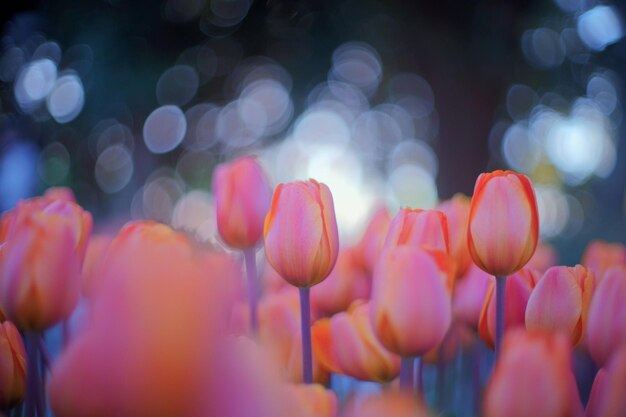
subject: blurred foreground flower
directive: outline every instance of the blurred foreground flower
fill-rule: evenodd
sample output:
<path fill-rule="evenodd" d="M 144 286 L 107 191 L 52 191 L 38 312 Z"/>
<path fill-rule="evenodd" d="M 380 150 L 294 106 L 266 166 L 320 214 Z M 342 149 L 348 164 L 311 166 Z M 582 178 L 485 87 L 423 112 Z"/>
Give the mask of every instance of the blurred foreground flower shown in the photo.
<path fill-rule="evenodd" d="M 462 194 L 455 194 L 452 198 L 441 203 L 437 208 L 446 215 L 449 229 L 449 236 L 450 252 L 456 263 L 456 272 L 460 277 L 466 273 L 472 262 L 467 243 L 467 232 L 470 204 L 470 198 Z"/>
<path fill-rule="evenodd" d="M 582 264 L 593 271 L 599 283 L 607 270 L 613 266 L 626 266 L 626 246 L 620 243 L 610 243 L 599 240 L 594 240 L 589 243 L 582 257 Z"/>
<path fill-rule="evenodd" d="M 0 409 L 9 409 L 23 400 L 25 393 L 27 366 L 25 348 L 21 337 L 16 327 L 10 321 L 6 321 L 0 324 Z"/>
<path fill-rule="evenodd" d="M 382 250 L 391 220 L 390 214 L 386 208 L 380 207 L 375 212 L 368 224 L 365 231 L 356 247 L 356 256 L 361 265 L 367 273 L 371 276 L 374 270 L 376 262 L 378 259 Z"/>
<path fill-rule="evenodd" d="M 448 225 L 446 216 L 443 212 L 436 210 L 406 209 L 401 209 L 391 221 L 384 245 L 385 249 L 401 245 L 420 246 L 442 251 L 447 254 L 449 251 L 449 238 Z"/>
<path fill-rule="evenodd" d="M 346 407 L 343 417 L 427 417 L 431 416 L 426 406 L 414 394 L 406 392 L 390 391 L 385 391 L 380 394 L 363 397 L 359 396 L 353 398 Z"/>
<path fill-rule="evenodd" d="M 624 388 L 626 385 L 626 345 L 622 345 L 622 347 L 612 356 L 607 365 L 599 370 L 594 381 L 589 400 L 586 409 L 585 417 L 620 417 L 626 415 L 626 395 L 624 395 Z"/>

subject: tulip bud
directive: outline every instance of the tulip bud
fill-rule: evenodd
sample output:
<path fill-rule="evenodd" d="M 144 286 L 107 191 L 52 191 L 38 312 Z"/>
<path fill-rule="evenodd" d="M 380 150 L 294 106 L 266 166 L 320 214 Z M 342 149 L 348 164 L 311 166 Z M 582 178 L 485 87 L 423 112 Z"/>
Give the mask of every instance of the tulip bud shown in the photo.
<path fill-rule="evenodd" d="M 356 248 L 357 254 L 357 258 L 362 267 L 371 275 L 374 270 L 376 261 L 380 255 L 388 231 L 391 218 L 387 209 L 383 207 L 377 209 L 370 221 Z"/>
<path fill-rule="evenodd" d="M 599 370 L 593 384 L 586 410 L 585 417 L 621 417 L 626 415 L 626 396 L 624 395 L 623 388 L 626 384 L 626 345 L 623 345 L 611 358 L 606 367 Z"/>
<path fill-rule="evenodd" d="M 594 272 L 598 283 L 602 280 L 605 271 L 613 266 L 621 265 L 626 267 L 626 246 L 619 243 L 610 243 L 599 240 L 594 240 L 589 243 L 583 255 L 582 264 Z"/>
<path fill-rule="evenodd" d="M 384 348 L 376 338 L 369 320 L 369 305 L 361 301 L 356 301 L 347 312 L 338 313 L 330 318 L 318 320 L 314 325 L 312 330 L 313 348 L 316 356 L 324 366 L 331 372 L 344 374 L 360 380 L 380 382 L 389 382 L 398 375 L 400 368 L 400 358 Z"/>
<path fill-rule="evenodd" d="M 595 284 L 594 273 L 578 264 L 575 268 L 560 266 L 553 267 L 547 270 L 532 292 L 528 300 L 525 317 L 526 329 L 531 330 L 539 330 L 551 332 L 562 332 L 570 337 L 573 345 L 578 344 L 582 339 L 586 327 L 587 315 Z"/>
<path fill-rule="evenodd" d="M 589 310 L 587 326 L 586 344 L 593 359 L 601 367 L 620 346 L 626 344 L 626 299 L 626 267 L 620 266 L 615 266 L 606 271 L 603 279 L 599 283 L 592 298 Z"/>
<path fill-rule="evenodd" d="M 423 249 L 411 246 L 397 246 L 384 251 L 375 270 L 370 307 L 370 317 L 376 336 L 387 349 L 404 357 L 420 356 L 428 352 L 442 341 L 451 323 L 451 303 L 449 291 L 446 287 L 447 273 L 441 270 L 439 263 L 432 255 Z"/>
<path fill-rule="evenodd" d="M 504 323 L 505 333 L 517 327 L 525 327 L 525 317 L 528 300 L 540 277 L 539 272 L 525 268 L 508 277 L 505 295 L 505 312 Z M 479 321 L 479 335 L 488 346 L 494 347 L 495 342 L 496 312 L 495 285 L 495 279 L 492 279 L 485 300 L 481 313 Z"/>
<path fill-rule="evenodd" d="M 472 262 L 465 276 L 457 282 L 454 293 L 453 300 L 453 311 L 454 315 L 458 320 L 476 331 L 477 331 L 481 313 L 488 291 L 493 291 L 493 284 L 495 277 L 485 272 Z"/>
<path fill-rule="evenodd" d="M 263 231 L 263 222 L 268 211 L 271 196 L 268 181 L 261 167 L 255 158 L 246 156 L 227 164 L 221 164 L 216 167 L 213 178 L 213 190 L 215 197 L 215 202 L 218 230 L 225 243 L 234 248 L 245 249 L 255 246 L 261 238 Z"/>
<path fill-rule="evenodd" d="M 319 283 L 329 275 L 335 264 L 338 254 L 339 242 L 332 195 L 327 186 L 312 180 L 277 185 L 274 192 L 270 210 L 265 220 L 264 231 L 265 252 L 269 263 L 286 281 L 297 287 L 310 287 Z"/>
<path fill-rule="evenodd" d="M 495 276 L 506 276 L 522 268 L 532 256 L 537 245 L 538 235 L 538 216 L 536 200 L 532 184 L 526 176 L 509 171 L 496 171 L 482 174 L 477 179 L 471 203 L 468 228 L 468 246 L 472 259 L 482 269 Z"/>
<path fill-rule="evenodd" d="M 385 249 L 392 247 L 403 245 L 420 246 L 427 247 L 449 253 L 449 248 L 448 225 L 446 216 L 443 212 L 436 210 L 406 209 L 401 209 L 391 221 L 384 245 Z"/>
<path fill-rule="evenodd" d="M 0 408 L 7 409 L 12 407 L 22 401 L 24 397 L 25 391 L 27 367 L 26 358 L 26 353 L 22 339 L 16 327 L 10 321 L 5 321 L 0 326 Z"/>
<path fill-rule="evenodd" d="M 456 194 L 453 198 L 443 202 L 439 205 L 438 209 L 446 215 L 449 231 L 450 249 L 450 253 L 455 260 L 457 267 L 457 274 L 461 276 L 466 273 L 472 261 L 467 244 L 467 229 L 469 216 L 470 202 L 471 200 L 466 196 L 462 194 Z"/>
<path fill-rule="evenodd" d="M 495 370 L 490 379 L 485 395 L 485 417 L 519 417 L 538 416 L 545 417 L 582 416 L 582 407 L 573 374 L 570 368 L 570 347 L 567 338 L 561 335 L 554 335 L 539 333 L 527 333 L 521 329 L 505 335 L 501 355 L 497 361 Z"/>

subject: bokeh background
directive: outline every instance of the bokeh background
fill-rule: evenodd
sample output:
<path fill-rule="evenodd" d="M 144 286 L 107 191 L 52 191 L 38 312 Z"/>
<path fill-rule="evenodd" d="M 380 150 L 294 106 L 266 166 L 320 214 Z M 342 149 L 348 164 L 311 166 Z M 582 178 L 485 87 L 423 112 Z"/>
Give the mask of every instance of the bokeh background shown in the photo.
<path fill-rule="evenodd" d="M 2 211 L 50 186 L 70 186 L 81 204 L 93 213 L 99 227 L 112 227 L 132 218 L 149 218 L 166 222 L 211 242 L 215 238 L 210 187 L 213 166 L 243 152 L 257 154 L 275 183 L 311 177 L 327 183 L 333 192 L 343 241 L 354 239 L 376 205 L 430 207 L 460 191 L 469 195 L 479 172 L 506 167 L 528 174 L 536 186 L 543 236 L 558 248 L 562 263 L 575 264 L 591 237 L 626 242 L 626 146 L 624 139 L 625 2 L 588 0 L 430 1 L 165 0 L 153 1 L 107 0 L 3 2 L 0 59 L 0 205 Z"/>

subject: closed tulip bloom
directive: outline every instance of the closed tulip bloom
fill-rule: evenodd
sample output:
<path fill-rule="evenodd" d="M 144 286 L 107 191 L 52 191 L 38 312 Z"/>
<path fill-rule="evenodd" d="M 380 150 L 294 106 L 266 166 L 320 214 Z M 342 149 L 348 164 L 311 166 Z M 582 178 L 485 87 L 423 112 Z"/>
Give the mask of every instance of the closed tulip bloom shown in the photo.
<path fill-rule="evenodd" d="M 246 156 L 231 162 L 218 165 L 215 169 L 213 177 L 213 190 L 215 197 L 215 204 L 218 230 L 221 237 L 227 245 L 240 249 L 245 249 L 253 247 L 260 241 L 263 231 L 263 223 L 269 209 L 271 195 L 268 181 L 261 167 L 255 158 Z"/>
<path fill-rule="evenodd" d="M 603 278 L 599 283 L 593 296 L 589 310 L 586 337 L 586 344 L 593 359 L 599 366 L 603 366 L 616 350 L 622 345 L 626 344 L 626 299 L 626 267 L 616 266 L 606 271 Z"/>
<path fill-rule="evenodd" d="M 589 243 L 582 257 L 582 264 L 593 271 L 599 283 L 601 281 L 605 271 L 613 266 L 626 266 L 626 246 L 620 243 L 610 243 L 599 240 L 594 240 Z"/>
<path fill-rule="evenodd" d="M 531 258 L 537 245 L 538 235 L 538 215 L 535 195 L 531 182 L 526 176 L 510 171 L 498 171 L 483 173 L 478 177 L 471 203 L 468 227 L 468 247 L 473 261 L 482 269 L 495 276 L 506 276 L 521 269 Z"/>
<path fill-rule="evenodd" d="M 0 408 L 5 409 L 11 408 L 23 400 L 25 392 L 27 365 L 26 360 L 26 353 L 22 339 L 16 327 L 10 321 L 5 321 L 0 326 Z"/>
<path fill-rule="evenodd" d="M 93 287 L 99 284 L 94 283 L 94 279 L 97 279 L 97 272 L 105 256 L 107 250 L 113 238 L 112 236 L 104 235 L 93 235 L 89 241 L 87 247 L 85 259 L 82 270 L 82 294 L 88 297 L 93 296 Z"/>
<path fill-rule="evenodd" d="M 265 251 L 267 259 L 272 266 L 286 281 L 297 287 L 310 287 L 319 283 L 329 275 L 335 264 L 339 249 L 339 242 L 332 195 L 327 186 L 313 180 L 279 184 L 274 191 L 270 210 L 265 220 L 264 235 Z"/>
<path fill-rule="evenodd" d="M 316 356 L 325 368 L 332 372 L 347 375 L 360 380 L 380 382 L 389 382 L 398 376 L 400 368 L 400 358 L 383 347 L 374 334 L 369 318 L 369 305 L 360 300 L 353 304 L 348 312 L 339 313 L 331 317 L 318 320 L 314 325 L 312 330 L 313 348 Z"/>
<path fill-rule="evenodd" d="M 550 332 L 562 332 L 570 337 L 573 345 L 577 345 L 582 339 L 586 328 L 588 311 L 595 284 L 594 273 L 578 264 L 577 266 L 572 268 L 563 266 L 558 266 L 548 269 L 539 281 L 529 297 L 525 317 L 526 329 L 531 330 L 540 330 Z"/>
<path fill-rule="evenodd" d="M 423 355 L 439 344 L 443 339 L 451 323 L 451 304 L 450 295 L 445 283 L 447 279 L 446 274 L 432 255 L 423 249 L 411 246 L 397 246 L 384 251 L 375 270 L 370 307 L 370 317 L 376 336 L 387 349 L 403 357 L 410 357 Z"/>
<path fill-rule="evenodd" d="M 525 268 L 507 278 L 507 285 L 505 293 L 505 312 L 504 323 L 505 333 L 515 328 L 525 326 L 526 311 L 528 300 L 532 292 L 540 278 L 540 274 L 536 271 Z M 479 321 L 479 334 L 483 341 L 489 346 L 493 348 L 495 343 L 496 310 L 495 289 L 495 279 L 492 279 L 490 284 L 481 313 Z"/>
<path fill-rule="evenodd" d="M 374 270 L 376 262 L 382 250 L 391 220 L 391 216 L 386 208 L 381 207 L 376 210 L 367 227 L 356 248 L 357 254 L 357 258 L 362 267 L 371 275 Z"/>
<path fill-rule="evenodd" d="M 401 209 L 391 221 L 384 245 L 384 248 L 406 245 L 427 247 L 440 250 L 446 253 L 450 253 L 449 244 L 449 236 L 448 225 L 446 216 L 443 212 L 436 210 L 409 209 Z"/>
<path fill-rule="evenodd" d="M 20 203 L 11 213 L 5 242 L 2 248 L 2 259 L 0 267 L 0 302 L 9 318 L 20 328 L 26 330 L 43 330 L 68 317 L 77 304 L 81 285 L 81 269 L 92 224 L 91 216 L 74 203 L 61 200 L 34 199 Z"/>
<path fill-rule="evenodd" d="M 441 203 L 437 208 L 446 215 L 449 231 L 450 254 L 453 256 L 457 265 L 457 274 L 461 276 L 466 273 L 472 263 L 471 258 L 467 244 L 467 231 L 470 205 L 471 199 L 462 194 L 457 194 L 452 198 Z"/>
<path fill-rule="evenodd" d="M 565 336 L 540 333 L 528 333 L 520 329 L 505 335 L 501 357 L 497 361 L 495 370 L 488 383 L 484 404 L 485 417 L 526 417 L 530 416 L 553 417 L 580 417 L 583 412 L 574 377 L 570 367 L 571 358 L 569 342 Z"/>
<path fill-rule="evenodd" d="M 474 330 L 477 331 L 480 317 L 488 291 L 493 291 L 494 279 L 496 278 L 485 272 L 476 265 L 472 263 L 464 277 L 457 282 L 453 297 L 453 309 L 454 317 L 462 323 Z"/>
<path fill-rule="evenodd" d="M 622 389 L 626 386 L 626 345 L 623 345 L 611 358 L 606 367 L 599 370 L 594 381 L 585 413 L 585 417 L 621 417 L 626 415 L 626 397 Z"/>

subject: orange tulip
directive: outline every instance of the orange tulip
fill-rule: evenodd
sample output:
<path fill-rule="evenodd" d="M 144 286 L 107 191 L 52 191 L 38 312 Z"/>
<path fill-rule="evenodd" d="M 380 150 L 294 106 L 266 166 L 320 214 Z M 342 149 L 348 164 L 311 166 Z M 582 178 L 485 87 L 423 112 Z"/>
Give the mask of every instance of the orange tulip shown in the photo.
<path fill-rule="evenodd" d="M 531 330 L 539 330 L 555 332 L 562 332 L 570 337 L 573 345 L 577 345 L 582 339 L 586 328 L 588 311 L 595 284 L 594 273 L 578 264 L 573 268 L 562 266 L 553 267 L 547 270 L 535 287 L 528 300 L 525 317 L 526 329 Z"/>
<path fill-rule="evenodd" d="M 429 417 L 431 415 L 426 406 L 418 399 L 416 395 L 403 391 L 394 391 L 388 390 L 376 395 L 370 395 L 364 398 L 360 396 L 352 399 L 346 407 L 343 417 L 379 417 L 383 416 L 392 417 Z"/>
<path fill-rule="evenodd" d="M 455 260 L 457 267 L 457 274 L 461 276 L 466 273 L 472 263 L 471 258 L 467 244 L 467 229 L 469 216 L 470 202 L 471 200 L 466 196 L 462 194 L 457 194 L 452 198 L 443 202 L 437 208 L 446 215 L 449 229 L 450 253 Z"/>
<path fill-rule="evenodd" d="M 593 384 L 586 410 L 585 417 L 621 417 L 626 415 L 626 397 L 624 394 L 623 389 L 626 384 L 626 345 L 623 345 L 611 358 L 606 367 L 599 370 Z"/>
<path fill-rule="evenodd" d="M 613 266 L 621 265 L 626 267 L 626 246 L 620 243 L 610 243 L 599 240 L 594 240 L 589 243 L 583 255 L 582 264 L 586 267 L 594 271 L 598 283 L 601 281 L 606 270 Z"/>
<path fill-rule="evenodd" d="M 338 414 L 338 400 L 336 394 L 331 390 L 326 389 L 322 386 L 317 384 L 310 384 L 306 385 L 300 384 L 285 384 L 280 391 L 282 405 L 279 412 L 282 417 L 298 416 L 307 417 L 336 417 Z"/>
<path fill-rule="evenodd" d="M 503 343 L 502 354 L 496 364 L 496 368 L 488 383 L 484 401 L 485 417 L 526 417 L 530 416 L 553 417 L 576 417 L 582 415 L 582 407 L 570 365 L 571 358 L 569 341 L 562 335 L 553 335 L 541 333 L 527 333 L 521 329 L 506 334 Z"/>
<path fill-rule="evenodd" d="M 451 323 L 451 303 L 449 291 L 446 287 L 447 272 L 442 270 L 435 257 L 423 249 L 411 246 L 396 246 L 384 251 L 375 270 L 370 307 L 370 317 L 376 336 L 387 349 L 404 357 L 420 356 L 428 352 L 442 341 Z"/>
<path fill-rule="evenodd" d="M 43 330 L 68 317 L 77 304 L 80 290 L 80 273 L 92 224 L 91 215 L 72 202 L 42 198 L 20 202 L 16 208 L 7 214 L 3 222 L 6 231 L 0 264 L 0 302 L 9 318 L 19 327 L 26 330 Z"/>
<path fill-rule="evenodd" d="M 525 326 L 525 317 L 528 300 L 540 277 L 538 272 L 525 268 L 507 278 L 507 285 L 505 293 L 505 314 L 504 321 L 505 333 L 515 328 Z M 493 279 L 489 285 L 479 320 L 479 334 L 483 341 L 489 346 L 493 348 L 495 344 L 496 308 L 495 291 L 495 279 Z"/>
<path fill-rule="evenodd" d="M 370 294 L 371 281 L 364 270 L 358 266 L 356 259 L 356 254 L 354 249 L 345 249 L 340 251 L 338 256 L 337 263 L 328 277 L 324 281 L 319 284 L 311 294 L 311 300 L 313 308 L 323 314 L 333 314 L 347 309 L 354 300 L 361 299 L 368 299 Z"/>
<path fill-rule="evenodd" d="M 605 272 L 603 280 L 599 282 L 589 308 L 587 327 L 586 344 L 593 359 L 599 366 L 603 366 L 617 349 L 622 345 L 626 344 L 626 305 L 624 301 L 626 297 L 626 266 L 614 266 Z"/>
<path fill-rule="evenodd" d="M 269 209 L 271 195 L 268 181 L 261 167 L 255 158 L 246 156 L 226 164 L 220 164 L 215 169 L 213 177 L 213 190 L 215 197 L 215 202 L 218 230 L 225 243 L 234 248 L 245 249 L 255 246 L 260 240 L 262 236 L 264 219 Z"/>
<path fill-rule="evenodd" d="M 5 321 L 0 326 L 0 408 L 7 409 L 17 404 L 23 400 L 25 392 L 27 365 L 26 360 L 26 353 L 22 339 L 16 327 L 10 321 Z"/>
<path fill-rule="evenodd" d="M 390 214 L 386 208 L 381 207 L 376 210 L 367 227 L 356 248 L 357 258 L 360 264 L 370 276 L 374 270 L 376 262 L 381 253 L 391 220 Z"/>
<path fill-rule="evenodd" d="M 401 209 L 391 221 L 384 245 L 384 249 L 402 245 L 421 246 L 439 250 L 449 254 L 449 238 L 448 225 L 446 216 L 443 212 L 436 210 L 406 209 Z"/>
<path fill-rule="evenodd" d="M 481 174 L 477 179 L 471 203 L 468 228 L 468 246 L 472 259 L 482 269 L 495 276 L 506 276 L 522 268 L 532 256 L 537 245 L 538 235 L 538 216 L 536 200 L 532 184 L 526 176 L 510 171 L 497 171 Z"/>
<path fill-rule="evenodd" d="M 369 304 L 357 300 L 350 308 L 349 312 L 341 312 L 329 318 L 325 318 L 317 321 L 312 328 L 313 349 L 316 356 L 324 367 L 332 372 L 344 374 L 361 380 L 381 382 L 389 382 L 398 375 L 400 368 L 400 358 L 384 348 L 376 338 L 369 320 Z"/>
<path fill-rule="evenodd" d="M 329 275 L 333 268 L 337 259 L 339 246 L 338 233 L 331 192 L 326 185 L 313 180 L 278 185 L 274 192 L 270 210 L 265 220 L 264 233 L 265 253 L 270 264 L 286 281 L 297 287 L 310 287 L 319 283 Z"/>
<path fill-rule="evenodd" d="M 101 265 L 105 256 L 107 250 L 113 238 L 112 236 L 104 235 L 93 235 L 89 241 L 87 247 L 85 259 L 82 270 L 82 294 L 88 297 L 93 296 L 94 287 L 98 287 L 98 283 L 94 283 L 94 279 L 97 279 L 97 272 Z"/>
<path fill-rule="evenodd" d="M 481 313 L 488 292 L 493 290 L 494 281 L 495 277 L 485 272 L 476 265 L 472 263 L 464 277 L 457 282 L 454 293 L 453 300 L 453 311 L 455 318 L 472 329 L 477 330 Z"/>

